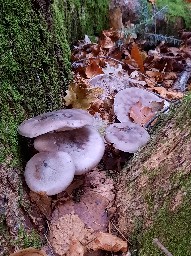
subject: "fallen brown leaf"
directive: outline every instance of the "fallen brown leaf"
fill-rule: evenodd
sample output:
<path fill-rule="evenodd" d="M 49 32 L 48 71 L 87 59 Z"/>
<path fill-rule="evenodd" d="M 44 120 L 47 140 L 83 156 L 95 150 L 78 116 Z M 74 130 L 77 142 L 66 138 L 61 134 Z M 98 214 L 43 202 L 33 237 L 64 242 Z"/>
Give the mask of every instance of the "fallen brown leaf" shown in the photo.
<path fill-rule="evenodd" d="M 174 72 L 168 72 L 164 74 L 164 80 L 173 80 L 177 79 L 177 74 Z"/>
<path fill-rule="evenodd" d="M 183 97 L 183 93 L 181 92 L 177 92 L 168 90 L 163 87 L 155 87 L 150 89 L 155 92 L 156 92 L 162 96 L 163 98 L 170 99 L 181 99 Z"/>
<path fill-rule="evenodd" d="M 73 239 L 70 244 L 69 249 L 69 250 L 66 255 L 67 256 L 84 256 L 85 251 L 84 248 L 84 247 L 78 240 L 74 239 Z"/>
<path fill-rule="evenodd" d="M 86 73 L 87 78 L 91 78 L 97 75 L 102 74 L 103 74 L 102 68 L 96 63 L 96 60 L 95 62 L 94 60 L 89 63 L 91 64 L 87 66 L 85 70 L 85 75 Z"/>
<path fill-rule="evenodd" d="M 164 78 L 164 74 L 158 71 L 146 71 L 146 76 L 147 74 L 150 78 L 154 78 L 156 82 L 162 82 Z"/>
<path fill-rule="evenodd" d="M 131 107 L 129 111 L 129 115 L 132 120 L 136 123 L 142 125 L 146 124 L 154 115 L 153 111 L 152 113 L 152 108 L 148 107 L 146 107 L 139 101 Z"/>
<path fill-rule="evenodd" d="M 143 57 L 136 43 L 133 43 L 133 45 L 131 51 L 131 55 L 132 59 L 133 59 L 135 60 L 137 64 L 140 69 L 141 72 L 144 73 L 144 68 Z"/>
<path fill-rule="evenodd" d="M 104 39 L 100 41 L 100 44 L 103 49 L 108 49 L 113 48 L 115 44 L 114 43 L 111 39 L 112 38 L 106 37 Z"/>
<path fill-rule="evenodd" d="M 164 80 L 162 84 L 163 86 L 163 87 L 167 88 L 171 88 L 174 83 L 174 80 Z"/>
<path fill-rule="evenodd" d="M 51 206 L 52 202 L 51 197 L 47 196 L 46 193 L 36 193 L 32 191 L 30 191 L 29 196 L 30 194 L 31 201 L 35 203 L 38 207 L 41 212 L 45 215 L 47 219 L 50 219 L 51 214 L 52 210 Z"/>
<path fill-rule="evenodd" d="M 89 87 L 89 85 L 82 79 L 77 80 L 79 81 L 75 81 L 69 85 L 68 90 L 66 90 L 67 95 L 64 97 L 65 105 L 68 106 L 70 105 L 74 108 L 88 109 L 94 101 L 96 101 L 99 95 L 100 95 L 104 92 L 103 91 L 101 88 L 95 87 L 96 88 Z"/>
<path fill-rule="evenodd" d="M 116 236 L 109 233 L 107 233 L 99 232 L 95 234 L 95 236 L 94 240 L 90 243 L 87 245 L 88 249 L 91 249 L 95 251 L 99 250 L 99 249 L 107 251 L 116 252 L 122 251 L 123 252 L 127 252 L 128 248 L 127 246 L 127 242 L 117 237 Z"/>
<path fill-rule="evenodd" d="M 34 248 L 29 248 L 21 250 L 20 250 L 16 252 L 9 255 L 10 256 L 47 256 L 47 255 L 43 250 L 39 250 Z"/>

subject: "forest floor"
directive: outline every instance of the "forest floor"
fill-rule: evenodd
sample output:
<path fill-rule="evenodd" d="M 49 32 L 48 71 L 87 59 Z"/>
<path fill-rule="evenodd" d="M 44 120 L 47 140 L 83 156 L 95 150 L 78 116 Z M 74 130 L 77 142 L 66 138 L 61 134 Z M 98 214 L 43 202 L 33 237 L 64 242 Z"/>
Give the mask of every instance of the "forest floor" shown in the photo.
<path fill-rule="evenodd" d="M 125 113 L 127 120 L 136 123 L 150 133 L 151 137 L 150 142 L 133 156 L 132 152 L 122 152 L 114 148 L 111 142 L 107 144 L 105 154 L 100 164 L 91 173 L 76 178 L 72 184 L 66 191 L 54 196 L 49 197 L 42 193 L 37 194 L 30 191 L 26 185 L 23 177 L 23 173 L 18 170 L 11 171 L 7 170 L 7 166 L 11 165 L 11 156 L 1 168 L 0 192 L 0 212 L 2 217 L 0 221 L 0 255 L 6 255 L 19 249 L 31 247 L 47 249 L 47 255 L 76 255 L 71 253 L 69 244 L 72 236 L 81 242 L 74 248 L 81 250 L 78 255 L 127 255 L 127 250 L 123 248 L 123 243 L 114 252 L 110 250 L 123 240 L 128 243 L 130 255 L 161 255 L 161 251 L 153 243 L 153 238 L 158 238 L 169 250 L 174 256 L 190 256 L 190 232 L 191 228 L 190 217 L 190 179 L 191 175 L 190 158 L 190 121 L 191 113 L 189 107 L 191 101 L 189 95 L 182 101 L 185 91 L 190 91 L 191 59 L 191 32 L 183 32 L 181 42 L 173 40 L 168 44 L 163 42 L 153 49 L 148 51 L 144 41 L 138 41 L 131 36 L 126 38 L 112 30 L 103 31 L 97 42 L 92 43 L 88 37 L 76 47 L 72 55 L 74 79 L 67 90 L 63 105 L 70 108 L 82 108 L 94 115 L 99 131 L 104 134 L 106 126 L 116 122 L 115 97 L 119 91 L 134 88 L 141 89 L 138 99 L 133 90 L 131 97 L 136 99 Z M 116 237 L 112 237 L 101 247 L 91 243 L 95 238 L 95 231 L 112 233 L 121 238 L 119 242 Z M 29 140 L 23 142 L 29 153 L 25 162 L 37 152 L 32 147 L 33 141 Z M 159 98 L 145 103 L 144 96 L 140 96 L 143 89 L 147 93 L 151 93 Z M 66 214 L 71 227 L 62 220 Z M 67 250 L 63 252 L 63 241 L 69 241 L 65 246 Z M 68 228 L 67 235 L 62 231 Z M 72 241 L 74 247 L 77 241 Z M 83 254 L 84 247 L 87 251 Z M 81 239 L 83 233 L 85 238 Z"/>

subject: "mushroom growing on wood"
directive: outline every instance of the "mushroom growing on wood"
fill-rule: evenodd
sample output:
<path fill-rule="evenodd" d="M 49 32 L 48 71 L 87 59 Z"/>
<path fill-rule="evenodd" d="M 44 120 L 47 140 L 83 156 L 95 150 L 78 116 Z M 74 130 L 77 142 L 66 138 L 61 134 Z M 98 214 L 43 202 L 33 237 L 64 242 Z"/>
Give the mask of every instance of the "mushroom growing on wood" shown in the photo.
<path fill-rule="evenodd" d="M 84 126 L 88 124 L 92 124 L 93 122 L 93 117 L 86 111 L 79 109 L 63 109 L 55 111 L 44 113 L 35 117 L 29 119 L 24 121 L 18 128 L 18 133 L 26 137 L 33 138 L 46 133 L 53 131 L 60 130 L 64 131 L 65 130 L 69 130 L 79 128 Z"/>
<path fill-rule="evenodd" d="M 106 128 L 106 133 L 105 138 L 108 142 L 112 143 L 115 148 L 125 152 L 134 153 L 141 147 L 145 145 L 149 140 L 150 137 L 148 133 L 144 128 L 137 124 L 130 122 L 126 122 L 124 123 L 116 123 L 112 124 Z"/>
<path fill-rule="evenodd" d="M 48 195 L 54 195 L 63 191 L 68 187 L 74 178 L 75 168 L 74 164 L 70 155 L 64 152 L 40 152 L 32 157 L 28 162 L 26 166 L 24 175 L 27 184 L 32 191 L 37 192 L 44 192 Z"/>
<path fill-rule="evenodd" d="M 151 92 L 148 91 L 143 89 L 137 88 L 131 87 L 133 88 L 129 88 L 119 91 L 116 95 L 114 101 L 114 111 L 119 121 L 122 122 L 130 121 L 129 113 L 132 106 L 139 102 L 144 106 L 153 109 L 153 112 L 157 112 L 156 107 L 156 102 L 159 103 L 159 108 L 161 104 L 161 109 L 163 109 L 170 105 L 169 104 L 169 103 Z"/>
<path fill-rule="evenodd" d="M 72 158 L 74 162 L 75 166 L 75 174 L 78 175 L 84 174 L 94 168 L 100 161 L 104 154 L 105 146 L 103 140 L 101 136 L 97 130 L 90 126 L 84 126 L 84 127 L 70 131 L 59 132 L 55 133 L 50 133 L 42 135 L 36 138 L 34 142 L 34 146 L 36 150 L 41 151 L 47 151 L 51 152 L 58 151 L 63 151 L 68 153 Z"/>

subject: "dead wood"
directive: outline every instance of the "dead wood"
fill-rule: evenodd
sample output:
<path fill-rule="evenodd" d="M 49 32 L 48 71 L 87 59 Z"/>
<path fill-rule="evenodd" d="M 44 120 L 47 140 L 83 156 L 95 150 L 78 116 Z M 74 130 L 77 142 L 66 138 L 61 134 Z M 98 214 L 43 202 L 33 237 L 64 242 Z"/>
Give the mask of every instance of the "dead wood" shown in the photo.
<path fill-rule="evenodd" d="M 181 74 L 174 84 L 172 89 L 175 90 L 182 92 L 185 92 L 186 90 L 187 83 L 189 79 L 191 76 L 191 61 L 189 61 L 186 66 L 184 71 Z"/>
<path fill-rule="evenodd" d="M 161 243 L 160 242 L 156 237 L 154 240 L 153 238 L 153 244 L 154 244 L 163 252 L 165 252 L 163 253 L 167 256 L 174 256 L 166 249 L 168 248 L 164 247 L 165 246 Z"/>

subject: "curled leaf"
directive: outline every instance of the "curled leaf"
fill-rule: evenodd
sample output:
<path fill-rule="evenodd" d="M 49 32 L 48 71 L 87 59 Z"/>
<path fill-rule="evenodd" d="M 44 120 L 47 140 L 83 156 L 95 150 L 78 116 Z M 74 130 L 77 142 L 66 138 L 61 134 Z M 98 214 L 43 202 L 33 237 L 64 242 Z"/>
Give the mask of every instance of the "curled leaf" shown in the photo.
<path fill-rule="evenodd" d="M 108 233 L 99 232 L 95 234 L 95 238 L 94 239 L 88 246 L 88 248 L 93 250 L 96 251 L 100 249 L 103 250 L 107 251 L 116 252 L 122 251 L 123 252 L 127 252 L 127 242 L 117 237 L 116 236 L 109 233 Z"/>
<path fill-rule="evenodd" d="M 87 78 L 91 78 L 95 76 L 103 73 L 102 68 L 98 65 L 96 61 L 92 61 L 91 60 L 90 65 L 87 66 L 85 72 L 85 73 L 87 77 Z"/>
<path fill-rule="evenodd" d="M 167 90 L 163 87 L 155 87 L 150 89 L 154 90 L 152 91 L 159 93 L 162 97 L 170 100 L 173 99 L 181 99 L 183 97 L 183 93 L 182 92 L 178 92 Z"/>
<path fill-rule="evenodd" d="M 154 115 L 153 111 L 152 113 L 152 108 L 144 106 L 139 100 L 138 102 L 131 107 L 129 113 L 130 118 L 133 119 L 134 122 L 138 124 L 143 125 L 147 123 Z"/>
<path fill-rule="evenodd" d="M 94 88 L 89 87 L 88 84 L 82 81 L 77 81 L 79 82 L 75 82 L 69 85 L 68 90 L 66 90 L 67 95 L 64 97 L 65 105 L 67 106 L 71 105 L 74 108 L 88 109 L 93 102 L 96 101 L 99 95 L 102 94 L 103 90 L 102 89 L 98 87 Z"/>

